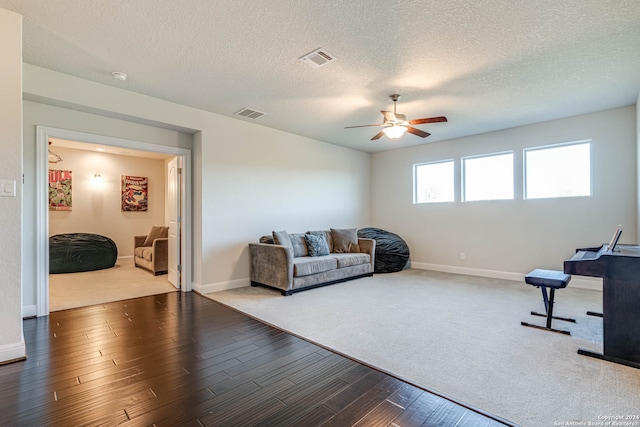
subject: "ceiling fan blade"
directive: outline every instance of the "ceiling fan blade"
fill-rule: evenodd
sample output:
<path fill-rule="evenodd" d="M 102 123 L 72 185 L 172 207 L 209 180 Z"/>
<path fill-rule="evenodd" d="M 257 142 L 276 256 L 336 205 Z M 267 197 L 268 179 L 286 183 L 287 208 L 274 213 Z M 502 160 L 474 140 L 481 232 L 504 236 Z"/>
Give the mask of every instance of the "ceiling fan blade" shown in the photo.
<path fill-rule="evenodd" d="M 396 122 L 396 116 L 394 113 L 394 112 L 389 111 L 381 110 L 382 115 L 383 114 L 385 123 L 389 121 L 394 122 Z"/>
<path fill-rule="evenodd" d="M 370 127 L 373 126 L 383 126 L 383 124 L 371 124 L 369 125 L 348 126 L 344 129 L 351 128 Z"/>
<path fill-rule="evenodd" d="M 431 134 L 410 126 L 406 126 L 408 132 L 420 137 L 424 138 L 429 136 Z"/>
<path fill-rule="evenodd" d="M 444 116 L 438 116 L 440 117 L 425 118 L 417 119 L 408 121 L 409 124 L 413 125 L 422 124 L 433 123 L 442 122 L 446 122 L 448 121 L 446 117 Z"/>
<path fill-rule="evenodd" d="M 376 140 L 380 138 L 384 135 L 384 131 L 383 133 L 382 131 L 378 133 L 372 138 L 370 139 L 372 140 Z"/>

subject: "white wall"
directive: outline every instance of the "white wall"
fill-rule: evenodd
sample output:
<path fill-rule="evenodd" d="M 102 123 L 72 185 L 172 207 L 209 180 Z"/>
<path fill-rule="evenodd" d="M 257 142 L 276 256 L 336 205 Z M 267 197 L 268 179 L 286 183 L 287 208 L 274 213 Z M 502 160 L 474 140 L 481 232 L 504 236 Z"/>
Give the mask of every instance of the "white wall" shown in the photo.
<path fill-rule="evenodd" d="M 0 229 L 0 300 L 0 363 L 26 356 L 22 332 L 21 281 L 20 266 L 22 261 L 21 216 L 23 190 L 22 185 L 21 149 L 22 145 L 22 16 L 0 8 L 0 84 L 0 179 L 15 181 L 16 194 L 12 197 L 0 197 L 0 218 L 2 222 Z"/>
<path fill-rule="evenodd" d="M 115 242 L 118 249 L 118 256 L 133 256 L 133 236 L 146 234 L 153 225 L 165 225 L 165 160 L 143 158 L 52 146 L 53 151 L 62 157 L 63 161 L 56 164 L 49 164 L 49 169 L 72 170 L 72 211 L 49 211 L 49 235 L 78 232 L 99 234 L 111 238 Z M 122 175 L 142 176 L 148 178 L 148 210 L 143 212 L 121 212 L 121 179 Z M 100 181 L 93 178 L 97 172 L 101 175 Z"/>
<path fill-rule="evenodd" d="M 576 247 L 599 245 L 608 241 L 616 226 L 621 223 L 624 228 L 621 243 L 635 243 L 637 234 L 637 202 L 635 106 L 495 132 L 374 154 L 372 158 L 372 218 L 375 225 L 399 234 L 410 246 L 412 266 L 490 275 L 496 272 L 523 274 L 534 268 L 562 269 L 564 259 L 570 258 Z M 592 139 L 592 179 L 593 197 L 533 200 L 523 200 L 522 164 L 523 148 L 580 140 Z M 511 150 L 516 160 L 515 200 L 460 203 L 460 157 Z M 458 195 L 455 203 L 413 205 L 412 164 L 445 159 L 456 159 L 456 191 Z M 460 260 L 460 252 L 465 252 L 466 260 Z"/>
<path fill-rule="evenodd" d="M 371 155 L 355 151 L 257 125 L 84 80 L 24 63 L 24 97 L 40 102 L 25 102 L 25 170 L 35 159 L 27 133 L 36 124 L 139 140 L 122 134 L 143 123 L 154 132 L 165 131 L 161 128 L 190 130 L 193 134 L 193 266 L 193 289 L 207 291 L 248 284 L 249 271 L 247 244 L 277 228 L 293 232 L 326 227 L 379 226 L 401 234 L 410 243 L 413 263 L 524 273 L 534 267 L 558 268 L 576 247 L 601 243 L 607 240 L 617 223 L 625 225 L 624 242 L 633 242 L 636 235 L 636 164 L 635 107 L 627 108 Z M 439 205 L 412 205 L 412 163 L 513 149 L 519 157 L 523 147 L 593 138 L 594 176 L 594 198 L 522 201 L 521 178 L 517 184 L 517 199 L 513 201 Z M 25 237 L 35 229 L 35 219 L 25 217 Z M 466 252 L 466 261 L 460 261 L 459 252 Z M 24 197 L 34 197 L 29 188 Z M 66 106 L 62 109 L 44 103 Z M 84 119 L 71 120 L 77 115 Z"/>
<path fill-rule="evenodd" d="M 25 107 L 25 119 L 32 125 L 38 124 L 111 136 L 139 123 L 155 124 L 156 128 L 183 129 L 193 132 L 193 266 L 193 288 L 205 291 L 249 284 L 249 260 L 247 244 L 276 229 L 286 229 L 292 232 L 320 228 L 370 225 L 370 166 L 368 154 L 348 149 L 257 125 L 84 80 L 24 63 L 24 98 L 39 101 Z M 63 105 L 65 112 L 52 123 L 50 116 L 38 110 L 60 109 L 50 105 Z M 35 216 L 25 220 L 25 235 L 35 231 Z M 34 163 L 35 155 L 30 147 L 24 154 L 25 165 Z M 89 116 L 92 120 L 69 120 L 75 114 Z M 32 143 L 26 134 L 27 124 L 25 123 L 25 148 Z M 112 126 L 104 125 L 114 119 Z M 28 197 L 35 197 L 32 189 Z M 71 110 L 87 111 L 91 114 Z"/>
<path fill-rule="evenodd" d="M 367 154 L 267 128 L 236 122 L 233 127 L 219 132 L 212 144 L 202 144 L 202 236 L 202 284 L 207 291 L 235 285 L 238 278 L 243 285 L 248 285 L 249 265 L 248 243 L 257 241 L 261 236 L 280 229 L 296 232 L 333 227 L 363 227 L 369 224 L 369 158 Z"/>

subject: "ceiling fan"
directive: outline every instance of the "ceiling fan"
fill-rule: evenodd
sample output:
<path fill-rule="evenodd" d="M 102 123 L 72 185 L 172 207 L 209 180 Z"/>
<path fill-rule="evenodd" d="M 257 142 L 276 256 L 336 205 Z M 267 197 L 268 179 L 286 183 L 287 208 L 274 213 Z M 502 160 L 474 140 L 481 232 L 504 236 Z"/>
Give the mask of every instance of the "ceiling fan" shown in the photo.
<path fill-rule="evenodd" d="M 396 113 L 396 104 L 401 95 L 393 94 L 389 96 L 394 103 L 394 108 L 393 112 L 389 111 L 381 110 L 384 120 L 382 124 L 377 124 L 354 126 L 349 126 L 344 128 L 353 128 L 374 126 L 378 126 L 384 128 L 370 140 L 376 140 L 385 135 L 392 139 L 399 139 L 406 131 L 422 138 L 429 136 L 429 133 L 413 127 L 410 125 L 415 125 L 442 122 L 447 122 L 447 118 L 443 116 L 417 119 L 407 121 L 406 115 Z"/>

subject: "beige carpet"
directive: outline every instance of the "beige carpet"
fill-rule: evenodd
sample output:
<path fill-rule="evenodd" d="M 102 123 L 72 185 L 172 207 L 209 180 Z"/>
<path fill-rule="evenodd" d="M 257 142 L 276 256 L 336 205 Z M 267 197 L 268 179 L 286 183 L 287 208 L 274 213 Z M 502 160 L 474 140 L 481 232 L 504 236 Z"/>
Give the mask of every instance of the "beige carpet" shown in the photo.
<path fill-rule="evenodd" d="M 601 352 L 602 320 L 585 315 L 586 310 L 601 311 L 601 292 L 570 287 L 557 292 L 556 315 L 577 318 L 578 324 L 554 321 L 554 326 L 569 329 L 573 336 L 569 336 L 520 326 L 521 320 L 544 325 L 544 319 L 528 315 L 531 310 L 544 311 L 540 290 L 519 282 L 416 270 L 407 270 L 399 273 L 380 275 L 316 289 L 284 297 L 272 290 L 248 287 L 208 294 L 210 298 L 428 389 L 448 396 L 521 425 L 533 427 L 567 425 L 572 422 L 595 425 L 604 417 L 620 415 L 640 415 L 640 370 L 578 355 L 576 351 L 580 347 Z"/>
<path fill-rule="evenodd" d="M 175 291 L 177 290 L 168 280 L 166 275 L 155 276 L 146 270 L 134 267 L 132 259 L 118 259 L 115 266 L 111 268 L 97 271 L 62 274 L 49 274 L 49 285 L 50 311 L 55 311 L 110 302 Z"/>

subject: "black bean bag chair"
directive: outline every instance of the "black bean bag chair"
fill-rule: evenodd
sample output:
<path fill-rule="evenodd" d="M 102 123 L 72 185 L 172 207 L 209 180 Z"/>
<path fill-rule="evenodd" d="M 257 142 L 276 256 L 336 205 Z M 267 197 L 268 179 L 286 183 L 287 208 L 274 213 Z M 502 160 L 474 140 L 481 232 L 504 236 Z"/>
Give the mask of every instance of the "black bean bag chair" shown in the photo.
<path fill-rule="evenodd" d="M 99 270 L 109 268 L 114 266 L 117 258 L 117 248 L 115 242 L 111 239 L 107 237 L 95 234 L 81 233 L 71 233 L 54 235 L 49 238 L 49 274 L 81 272 Z"/>
<path fill-rule="evenodd" d="M 409 259 L 410 255 L 409 249 L 406 243 L 400 236 L 382 229 L 369 227 L 357 230 L 358 237 L 374 239 L 376 242 L 374 273 L 387 273 L 400 271 L 405 268 Z"/>

